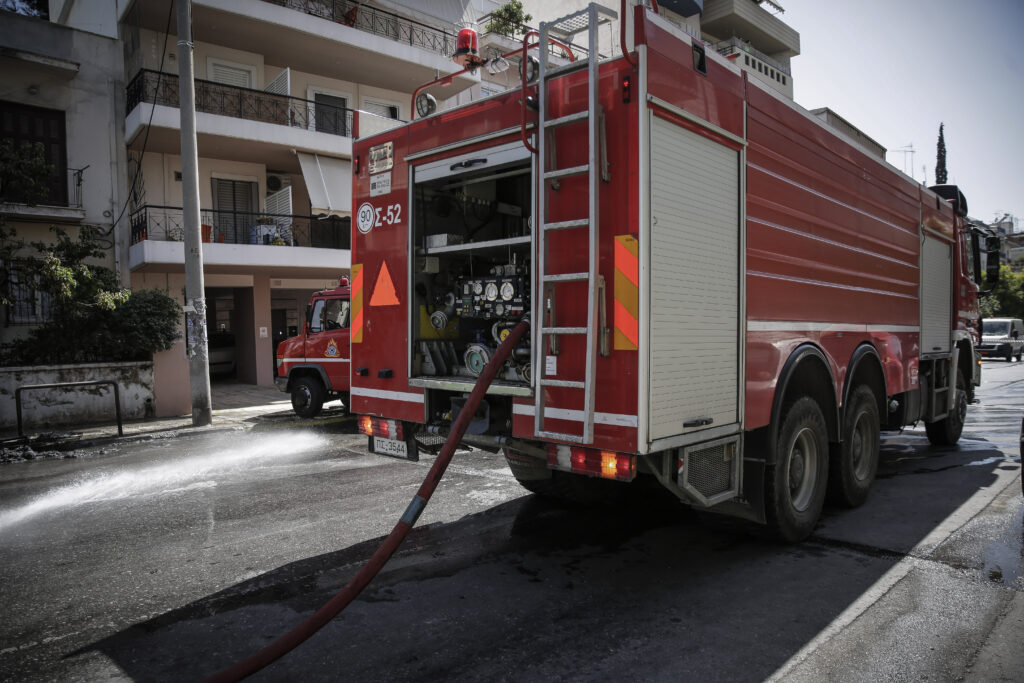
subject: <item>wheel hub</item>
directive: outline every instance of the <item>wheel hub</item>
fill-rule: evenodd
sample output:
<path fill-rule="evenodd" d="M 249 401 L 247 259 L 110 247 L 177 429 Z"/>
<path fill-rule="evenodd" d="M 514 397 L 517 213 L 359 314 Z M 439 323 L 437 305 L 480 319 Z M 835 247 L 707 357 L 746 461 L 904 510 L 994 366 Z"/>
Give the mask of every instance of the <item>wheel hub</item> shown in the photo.
<path fill-rule="evenodd" d="M 808 509 L 814 496 L 818 475 L 817 468 L 818 450 L 813 431 L 809 428 L 804 428 L 796 434 L 790 449 L 788 471 L 791 504 L 797 511 L 802 512 Z"/>

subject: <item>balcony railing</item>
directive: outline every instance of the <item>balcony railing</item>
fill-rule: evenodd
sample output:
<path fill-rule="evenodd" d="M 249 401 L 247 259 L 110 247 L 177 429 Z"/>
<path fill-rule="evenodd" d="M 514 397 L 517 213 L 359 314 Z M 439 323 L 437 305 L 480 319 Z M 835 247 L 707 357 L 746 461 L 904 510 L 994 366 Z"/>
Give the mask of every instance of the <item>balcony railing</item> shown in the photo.
<path fill-rule="evenodd" d="M 270 3 L 322 18 L 448 57 L 454 55 L 456 36 L 452 33 L 398 15 L 391 12 L 359 3 L 342 0 L 264 0 Z"/>
<path fill-rule="evenodd" d="M 791 77 L 791 69 L 753 47 L 736 37 L 733 37 L 728 40 L 717 43 L 714 47 L 718 52 L 724 56 L 730 56 L 734 54 L 746 53 L 756 58 L 771 67 Z"/>
<path fill-rule="evenodd" d="M 201 210 L 201 229 L 203 242 L 279 246 L 297 246 L 339 249 L 350 249 L 351 234 L 349 218 L 336 218 L 320 219 L 310 216 L 212 210 Z M 131 244 L 145 240 L 184 241 L 183 211 L 181 207 L 146 205 L 131 214 Z"/>
<path fill-rule="evenodd" d="M 43 196 L 35 201 L 33 205 L 79 209 L 83 208 L 82 197 L 82 188 L 84 172 L 89 166 L 79 169 L 66 168 L 63 179 L 58 171 L 45 180 L 45 190 Z M 5 203 L 29 206 L 17 187 L 4 187 L 0 184 L 0 203 Z"/>
<path fill-rule="evenodd" d="M 196 111 L 312 130 L 353 138 L 354 126 L 354 110 L 283 95 L 196 79 L 195 84 Z M 131 112 L 141 102 L 172 107 L 179 107 L 178 79 L 176 75 L 141 69 L 127 87 L 127 111 Z"/>

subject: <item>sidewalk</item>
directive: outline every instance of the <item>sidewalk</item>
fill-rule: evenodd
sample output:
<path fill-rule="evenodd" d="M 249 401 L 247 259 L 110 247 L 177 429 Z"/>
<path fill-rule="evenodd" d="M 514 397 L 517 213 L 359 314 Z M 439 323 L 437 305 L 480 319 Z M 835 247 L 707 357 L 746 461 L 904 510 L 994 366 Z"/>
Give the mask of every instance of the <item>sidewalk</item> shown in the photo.
<path fill-rule="evenodd" d="M 180 416 L 127 421 L 123 423 L 124 437 L 118 437 L 116 421 L 86 426 L 62 426 L 54 429 L 25 424 L 25 438 L 18 438 L 16 427 L 0 432 L 0 449 L 28 445 L 37 450 L 65 450 L 87 447 L 109 442 L 167 437 L 201 432 L 277 428 L 300 426 L 307 427 L 318 427 L 350 420 L 338 400 L 328 402 L 320 415 L 312 419 L 301 418 L 292 411 L 290 397 L 276 388 L 233 382 L 216 381 L 211 386 L 212 425 L 194 428 L 190 414 Z"/>

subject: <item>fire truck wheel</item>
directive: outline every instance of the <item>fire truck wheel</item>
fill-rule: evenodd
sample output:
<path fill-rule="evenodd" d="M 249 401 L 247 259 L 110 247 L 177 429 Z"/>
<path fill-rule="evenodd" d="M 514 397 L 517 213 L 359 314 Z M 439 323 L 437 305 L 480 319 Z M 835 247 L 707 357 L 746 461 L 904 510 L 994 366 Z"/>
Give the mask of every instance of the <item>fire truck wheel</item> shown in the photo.
<path fill-rule="evenodd" d="M 307 418 L 315 417 L 320 412 L 324 402 L 324 389 L 322 384 L 318 379 L 311 377 L 302 377 L 296 380 L 291 393 L 291 400 L 293 408 L 297 415 Z"/>
<path fill-rule="evenodd" d="M 966 383 L 962 371 L 958 369 L 956 377 L 956 393 L 953 410 L 949 412 L 945 418 L 934 422 L 925 424 L 927 437 L 932 445 L 939 446 L 952 446 L 957 444 L 962 432 L 967 410 L 967 402 Z"/>
<path fill-rule="evenodd" d="M 805 396 L 794 402 L 785 413 L 780 430 L 775 452 L 775 464 L 766 471 L 766 515 L 769 529 L 782 540 L 796 542 L 804 539 L 811 534 L 818 520 L 825 496 L 828 477 L 828 442 L 826 424 L 821 410 L 815 400 Z"/>
<path fill-rule="evenodd" d="M 841 446 L 830 460 L 829 473 L 829 500 L 850 507 L 857 507 L 865 501 L 877 470 L 880 445 L 880 423 L 878 406 L 873 393 L 868 386 L 860 385 L 851 392 L 844 410 L 843 439 Z"/>

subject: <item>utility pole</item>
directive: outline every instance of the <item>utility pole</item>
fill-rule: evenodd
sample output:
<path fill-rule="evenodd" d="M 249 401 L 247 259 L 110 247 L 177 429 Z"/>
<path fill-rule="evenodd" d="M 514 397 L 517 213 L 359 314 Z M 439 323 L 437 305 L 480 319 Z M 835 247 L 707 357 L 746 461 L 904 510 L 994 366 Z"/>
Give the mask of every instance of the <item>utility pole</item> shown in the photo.
<path fill-rule="evenodd" d="M 186 350 L 189 361 L 189 369 L 193 426 L 211 425 L 212 420 L 207 333 L 206 310 L 200 225 L 199 192 L 193 63 L 194 46 L 192 41 L 191 0 L 178 0 L 177 17 L 181 148 L 184 240 L 184 256 L 186 279 Z"/>

